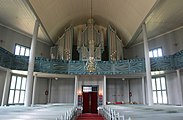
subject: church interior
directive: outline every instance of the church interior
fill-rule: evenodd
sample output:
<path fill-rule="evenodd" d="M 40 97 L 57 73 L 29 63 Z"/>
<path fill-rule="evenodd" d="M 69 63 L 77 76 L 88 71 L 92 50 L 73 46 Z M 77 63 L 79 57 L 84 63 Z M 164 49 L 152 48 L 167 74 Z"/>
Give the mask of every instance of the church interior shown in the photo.
<path fill-rule="evenodd" d="M 183 0 L 96 0 L 0 0 L 0 104 L 0 119 L 5 120 L 92 120 L 183 120 L 183 38 Z"/>

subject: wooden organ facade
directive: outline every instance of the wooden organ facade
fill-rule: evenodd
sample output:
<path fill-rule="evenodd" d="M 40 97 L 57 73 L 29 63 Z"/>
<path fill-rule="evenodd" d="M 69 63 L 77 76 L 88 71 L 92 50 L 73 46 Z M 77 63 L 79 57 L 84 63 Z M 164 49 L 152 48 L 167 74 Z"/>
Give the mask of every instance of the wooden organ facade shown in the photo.
<path fill-rule="evenodd" d="M 65 30 L 65 31 L 62 36 L 58 39 L 55 45 L 56 46 L 51 47 L 51 57 L 52 59 L 56 59 L 70 61 L 74 60 L 83 61 L 88 61 L 89 57 L 93 57 L 95 61 L 112 61 L 123 60 L 123 44 L 121 39 L 117 36 L 117 32 L 109 25 L 108 27 L 104 27 L 100 25 L 95 24 L 93 19 L 89 19 L 87 23 L 87 24 L 75 26 L 71 26 Z M 76 59 L 71 59 L 73 58 L 78 58 Z"/>

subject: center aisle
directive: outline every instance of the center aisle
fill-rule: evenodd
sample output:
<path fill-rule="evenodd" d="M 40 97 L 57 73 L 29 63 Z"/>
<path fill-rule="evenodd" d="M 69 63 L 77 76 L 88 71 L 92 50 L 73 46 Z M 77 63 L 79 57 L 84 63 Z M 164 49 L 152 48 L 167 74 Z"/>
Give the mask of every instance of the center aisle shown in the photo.
<path fill-rule="evenodd" d="M 101 115 L 89 113 L 84 113 L 86 114 L 82 114 L 75 119 L 77 120 L 105 120 Z"/>

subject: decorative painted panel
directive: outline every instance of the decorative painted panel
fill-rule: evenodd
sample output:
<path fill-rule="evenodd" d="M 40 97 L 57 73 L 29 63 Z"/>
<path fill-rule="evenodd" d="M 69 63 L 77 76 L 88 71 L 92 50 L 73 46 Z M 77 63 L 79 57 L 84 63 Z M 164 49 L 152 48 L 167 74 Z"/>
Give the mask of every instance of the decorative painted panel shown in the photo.
<path fill-rule="evenodd" d="M 8 51 L 2 48 L 0 48 L 0 66 L 7 68 L 11 68 L 11 67 L 13 63 L 12 59 L 13 55 L 14 54 L 12 54 Z"/>
<path fill-rule="evenodd" d="M 151 58 L 151 70 L 154 71 L 168 70 L 172 70 L 175 69 L 174 58 L 174 57 L 170 55 L 171 56 L 159 57 L 155 58 Z"/>
<path fill-rule="evenodd" d="M 175 68 L 178 69 L 183 67 L 183 50 L 179 52 L 178 51 L 175 55 L 174 53 L 174 60 Z"/>
<path fill-rule="evenodd" d="M 86 64 L 86 61 L 74 61 L 54 60 L 40 57 L 36 57 L 35 60 L 34 71 L 39 72 L 49 73 L 66 74 L 76 74 L 105 75 L 121 74 L 144 73 L 145 71 L 145 62 L 144 58 L 140 59 L 134 59 L 115 61 L 116 62 L 110 61 L 96 61 L 96 65 L 97 67 L 95 72 L 87 72 L 85 68 Z M 180 51 L 173 55 L 156 58 L 151 58 L 151 70 L 154 71 L 158 71 L 165 70 L 163 71 L 170 70 L 174 70 L 179 69 L 183 67 L 183 51 Z M 0 66 L 11 69 L 16 70 L 22 70 L 27 71 L 28 67 L 28 63 L 29 57 L 21 56 L 16 56 L 2 48 L 0 48 Z"/>
<path fill-rule="evenodd" d="M 28 69 L 29 57 L 23 56 L 15 56 L 14 54 L 12 58 L 11 58 L 13 62 L 12 67 L 11 65 L 11 69 L 18 70 L 22 70 L 27 71 Z"/>

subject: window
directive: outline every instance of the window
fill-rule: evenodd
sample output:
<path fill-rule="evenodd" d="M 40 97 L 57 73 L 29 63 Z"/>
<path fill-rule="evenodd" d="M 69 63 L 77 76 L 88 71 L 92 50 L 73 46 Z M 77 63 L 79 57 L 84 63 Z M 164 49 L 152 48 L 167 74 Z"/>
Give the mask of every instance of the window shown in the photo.
<path fill-rule="evenodd" d="M 162 48 L 157 48 L 149 51 L 149 56 L 150 58 L 155 57 L 162 57 Z"/>
<path fill-rule="evenodd" d="M 12 74 L 11 81 L 9 95 L 8 104 L 23 104 L 24 102 L 25 93 L 26 85 L 26 80 L 27 78 L 23 76 L 13 75 Z"/>
<path fill-rule="evenodd" d="M 29 56 L 30 54 L 30 48 L 17 44 L 15 46 L 15 55 L 25 56 Z"/>
<path fill-rule="evenodd" d="M 152 85 L 153 95 L 153 99 L 154 103 L 161 104 L 167 104 L 167 97 L 166 84 L 165 77 L 155 77 L 157 78 L 152 78 Z"/>

